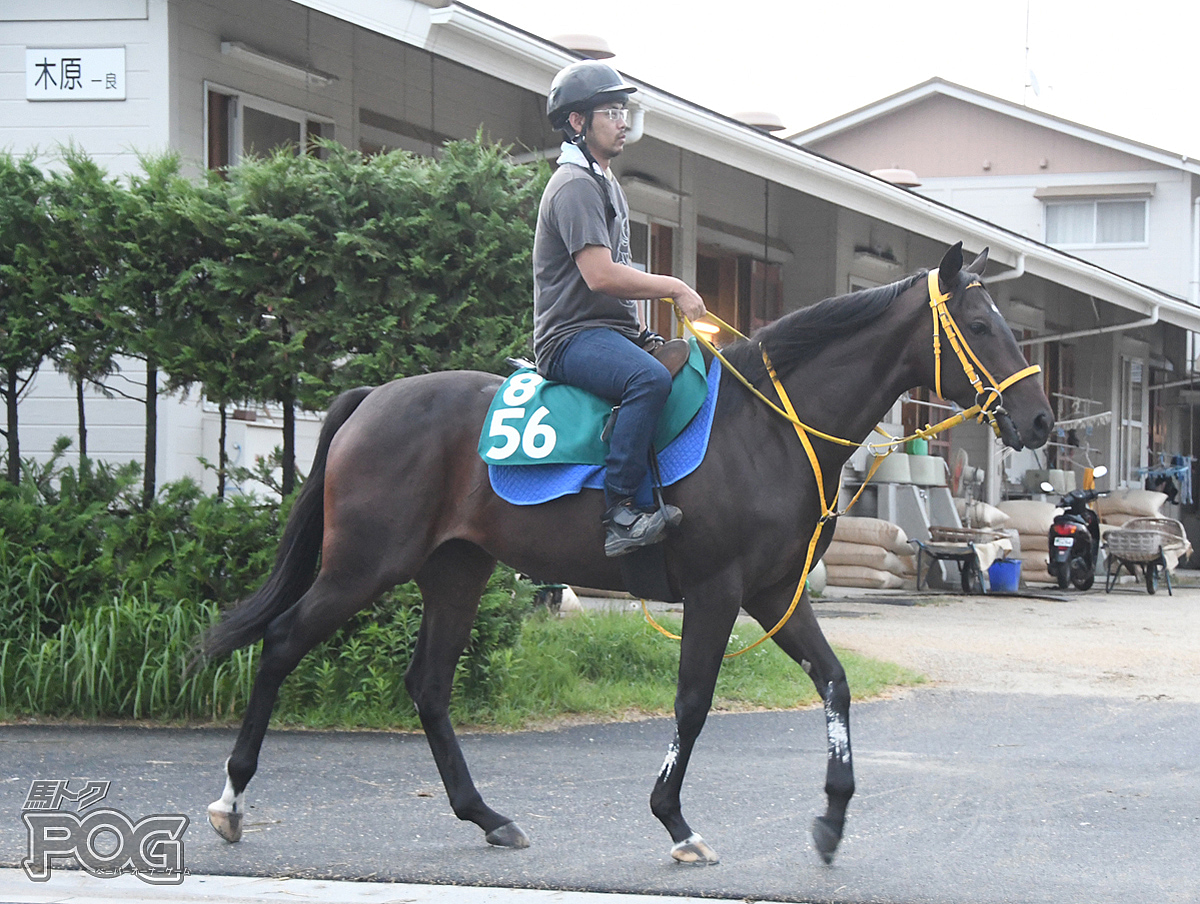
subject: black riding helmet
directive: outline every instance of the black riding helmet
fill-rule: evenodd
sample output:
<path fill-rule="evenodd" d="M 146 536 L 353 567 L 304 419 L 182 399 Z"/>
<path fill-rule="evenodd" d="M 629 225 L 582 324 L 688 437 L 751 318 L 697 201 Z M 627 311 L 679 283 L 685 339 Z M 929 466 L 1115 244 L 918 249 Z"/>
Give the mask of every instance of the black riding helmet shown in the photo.
<path fill-rule="evenodd" d="M 584 112 L 605 103 L 624 100 L 638 89 L 623 80 L 614 68 L 595 60 L 583 60 L 568 66 L 560 71 L 553 80 L 547 102 L 547 115 L 554 129 L 569 130 L 568 117 L 571 112 Z"/>

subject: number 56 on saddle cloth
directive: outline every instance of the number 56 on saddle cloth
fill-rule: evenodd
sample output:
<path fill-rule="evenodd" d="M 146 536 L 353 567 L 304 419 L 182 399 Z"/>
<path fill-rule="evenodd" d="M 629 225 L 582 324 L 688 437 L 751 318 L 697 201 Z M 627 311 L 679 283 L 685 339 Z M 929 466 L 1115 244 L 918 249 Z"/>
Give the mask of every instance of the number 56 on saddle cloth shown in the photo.
<path fill-rule="evenodd" d="M 607 443 L 600 438 L 612 409 L 608 402 L 575 387 L 546 380 L 531 369 L 523 369 L 510 376 L 498 390 L 486 417 L 478 447 L 479 455 L 488 465 L 493 490 L 512 504 L 536 504 L 589 488 L 602 489 Z M 702 355 L 693 338 L 690 359 L 677 376 L 654 438 L 663 485 L 674 483 L 698 467 L 706 451 L 721 371 L 719 362 L 714 360 L 706 377 Z M 649 482 L 643 493 L 649 500 Z"/>

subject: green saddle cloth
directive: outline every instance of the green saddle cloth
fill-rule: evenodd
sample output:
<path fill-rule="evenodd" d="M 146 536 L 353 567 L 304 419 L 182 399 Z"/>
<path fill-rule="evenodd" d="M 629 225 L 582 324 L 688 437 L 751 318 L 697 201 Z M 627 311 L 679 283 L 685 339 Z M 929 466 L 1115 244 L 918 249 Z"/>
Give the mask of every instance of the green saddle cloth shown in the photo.
<path fill-rule="evenodd" d="M 498 390 L 488 412 L 478 446 L 479 455 L 490 465 L 572 464 L 603 465 L 609 445 L 600 438 L 612 410 L 611 404 L 577 387 L 544 379 L 532 369 L 521 369 L 510 376 Z M 671 392 L 654 437 L 654 448 L 660 451 L 684 429 L 700 409 L 708 392 L 703 357 L 695 340 L 691 337 L 689 360 L 674 379 Z"/>

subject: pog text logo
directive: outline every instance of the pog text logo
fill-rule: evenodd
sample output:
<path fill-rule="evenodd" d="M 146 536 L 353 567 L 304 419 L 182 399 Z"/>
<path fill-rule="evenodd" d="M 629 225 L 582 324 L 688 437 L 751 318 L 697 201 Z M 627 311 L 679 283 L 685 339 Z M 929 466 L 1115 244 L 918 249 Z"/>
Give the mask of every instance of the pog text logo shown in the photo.
<path fill-rule="evenodd" d="M 32 782 L 22 809 L 22 819 L 28 830 L 29 854 L 21 865 L 31 881 L 44 882 L 50 880 L 53 858 L 73 858 L 87 873 L 100 878 L 110 878 L 129 872 L 151 885 L 180 885 L 185 877 L 183 835 L 189 823 L 188 817 L 182 814 L 152 815 L 135 822 L 122 812 L 111 807 L 83 811 L 107 797 L 109 781 L 41 779 Z M 65 804 L 75 804 L 75 813 L 63 808 Z"/>

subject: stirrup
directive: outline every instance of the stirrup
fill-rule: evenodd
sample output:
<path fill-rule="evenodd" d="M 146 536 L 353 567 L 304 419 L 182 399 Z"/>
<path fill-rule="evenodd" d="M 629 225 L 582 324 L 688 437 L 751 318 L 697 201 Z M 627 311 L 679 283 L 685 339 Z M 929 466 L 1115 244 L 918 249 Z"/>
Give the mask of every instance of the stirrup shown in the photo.
<path fill-rule="evenodd" d="M 662 509 L 646 510 L 638 506 L 632 497 L 627 497 L 608 509 L 602 519 L 605 530 L 605 555 L 610 558 L 627 554 L 639 548 L 653 545 L 662 541 L 669 525 L 668 514 Z"/>

